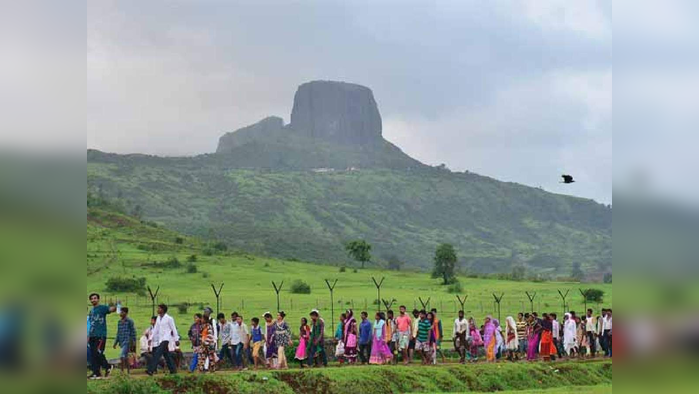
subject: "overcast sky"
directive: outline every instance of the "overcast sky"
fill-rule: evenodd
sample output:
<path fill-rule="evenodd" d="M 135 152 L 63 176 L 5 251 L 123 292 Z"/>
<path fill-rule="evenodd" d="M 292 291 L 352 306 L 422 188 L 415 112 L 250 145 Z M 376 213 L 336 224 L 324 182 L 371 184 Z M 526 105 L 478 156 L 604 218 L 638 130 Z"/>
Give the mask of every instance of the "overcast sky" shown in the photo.
<path fill-rule="evenodd" d="M 532 0 L 414 2 L 380 1 L 166 1 L 87 1 L 87 147 L 111 152 L 168 155 L 192 155 L 214 151 L 220 135 L 255 122 L 268 115 L 281 116 L 288 122 L 296 86 L 310 80 L 325 79 L 360 83 L 373 89 L 383 120 L 383 135 L 410 155 L 428 164 L 444 163 L 453 170 L 467 170 L 552 191 L 582 196 L 608 203 L 612 202 L 612 31 L 624 40 L 628 52 L 616 56 L 630 66 L 638 52 L 657 60 L 656 53 L 644 53 L 649 42 L 657 50 L 668 48 L 667 42 L 694 44 L 697 30 L 690 18 L 691 2 L 668 1 L 646 6 L 627 0 L 615 2 L 615 15 L 623 8 L 625 17 L 612 19 L 611 1 Z M 622 175 L 646 163 L 657 140 L 636 138 L 641 131 L 670 118 L 679 122 L 677 132 L 697 124 L 690 94 L 686 89 L 688 81 L 697 82 L 695 68 L 665 70 L 676 65 L 676 56 L 688 53 L 687 46 L 667 49 L 659 69 L 630 70 L 617 97 L 629 100 L 624 117 L 617 116 L 616 123 L 627 127 L 618 137 L 625 142 L 644 146 L 633 155 L 614 152 Z M 573 174 L 579 182 L 565 186 L 558 183 L 561 172 Z M 668 156 L 656 155 L 659 163 Z M 686 143 L 684 154 L 694 145 Z"/>

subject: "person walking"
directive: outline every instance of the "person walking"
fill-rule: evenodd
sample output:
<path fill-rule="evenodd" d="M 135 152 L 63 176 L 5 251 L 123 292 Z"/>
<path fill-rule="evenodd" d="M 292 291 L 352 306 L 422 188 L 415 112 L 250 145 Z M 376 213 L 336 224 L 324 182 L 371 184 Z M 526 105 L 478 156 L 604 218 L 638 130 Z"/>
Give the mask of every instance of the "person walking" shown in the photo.
<path fill-rule="evenodd" d="M 105 372 L 105 376 L 109 376 L 113 367 L 108 363 L 104 353 L 107 337 L 107 325 L 106 316 L 116 311 L 116 306 L 100 305 L 100 295 L 96 293 L 89 294 L 89 300 L 92 306 L 89 317 L 88 343 L 90 348 L 91 356 L 91 365 L 92 373 L 88 378 L 95 379 L 101 378 L 101 369 L 104 368 Z"/>
<path fill-rule="evenodd" d="M 193 373 L 196 369 L 198 361 L 199 348 L 201 344 L 201 326 L 202 314 L 198 313 L 193 316 L 194 323 L 190 327 L 188 331 L 188 337 L 190 341 L 193 352 L 193 356 L 190 364 L 189 371 Z"/>
<path fill-rule="evenodd" d="M 309 315 L 311 318 L 311 327 L 308 348 L 309 346 L 308 355 L 308 366 L 317 366 L 321 362 L 324 367 L 327 367 L 327 357 L 324 344 L 324 330 L 325 322 L 319 315 L 319 310 L 313 309 Z"/>
<path fill-rule="evenodd" d="M 207 371 L 211 373 L 216 372 L 217 357 L 216 350 L 217 340 L 215 327 L 216 323 L 210 316 L 212 312 L 210 307 L 204 309 L 204 313 L 200 322 L 200 337 L 201 335 L 199 350 L 197 358 L 197 365 L 200 372 L 204 372 Z"/>
<path fill-rule="evenodd" d="M 288 369 L 287 359 L 285 352 L 285 348 L 292 345 L 291 334 L 290 328 L 285 320 L 286 315 L 284 311 L 280 311 L 277 316 L 277 320 L 275 324 L 274 339 L 276 348 L 277 348 L 278 369 Z"/>
<path fill-rule="evenodd" d="M 308 354 L 308 345 L 310 338 L 310 328 L 307 319 L 304 317 L 302 317 L 300 322 L 299 333 L 299 344 L 296 350 L 295 355 L 295 359 L 298 360 L 301 368 L 304 368 L 307 362 Z"/>
<path fill-rule="evenodd" d="M 122 374 L 125 369 L 129 375 L 130 373 L 130 366 L 128 358 L 129 352 L 135 352 L 136 340 L 136 330 L 134 322 L 128 315 L 129 310 L 128 307 L 121 307 L 120 314 L 121 318 L 118 323 L 117 334 L 113 347 L 115 350 L 118 344 L 120 347 L 120 367 Z"/>
<path fill-rule="evenodd" d="M 375 316 L 375 323 L 372 330 L 371 351 L 371 355 L 369 361 L 372 364 L 376 364 L 381 365 L 391 361 L 393 356 L 387 344 L 386 329 L 387 324 L 383 312 L 378 312 Z"/>
<path fill-rule="evenodd" d="M 372 345 L 372 324 L 368 320 L 368 315 L 366 311 L 362 311 L 360 315 L 361 317 L 361 322 L 359 328 L 359 356 L 361 364 L 367 364 L 369 361 Z"/>
<path fill-rule="evenodd" d="M 352 309 L 349 309 L 345 312 L 346 316 L 346 320 L 344 324 L 343 340 L 344 342 L 344 358 L 348 364 L 353 364 L 356 362 L 358 346 L 358 338 L 357 340 L 358 333 L 357 324 Z"/>
<path fill-rule="evenodd" d="M 399 308 L 399 315 L 396 319 L 396 330 L 398 331 L 397 350 L 402 356 L 402 360 L 405 365 L 408 365 L 410 361 L 410 346 L 412 334 L 412 320 L 406 312 L 406 307 L 402 304 Z"/>
<path fill-rule="evenodd" d="M 454 347 L 459 355 L 461 364 L 464 364 L 466 359 L 466 353 L 469 330 L 468 323 L 464 316 L 464 311 L 460 310 L 457 317 L 454 322 L 453 333 L 452 338 L 453 336 Z"/>
<path fill-rule="evenodd" d="M 176 374 L 177 370 L 169 350 L 169 345 L 172 340 L 179 347 L 179 337 L 175 323 L 173 318 L 167 314 L 168 306 L 161 303 L 158 307 L 158 315 L 153 332 L 153 347 L 154 345 L 153 357 L 150 364 L 147 369 L 146 373 L 150 376 L 154 374 L 157 368 L 157 364 L 162 356 L 164 357 L 168 368 L 171 374 Z"/>
<path fill-rule="evenodd" d="M 506 344 L 505 346 L 508 353 L 507 358 L 510 361 L 514 361 L 518 359 L 517 352 L 519 345 L 519 340 L 517 326 L 515 320 L 511 315 L 506 318 L 506 328 L 505 332 L 506 340 L 505 338 Z"/>
<path fill-rule="evenodd" d="M 226 359 L 228 360 L 232 368 L 236 368 L 237 364 L 234 359 L 231 340 L 232 336 L 232 331 L 233 327 L 232 323 L 226 320 L 224 313 L 218 313 L 217 320 L 219 324 L 220 330 L 221 347 L 218 355 L 219 363 L 220 364 L 223 364 Z M 219 368 L 222 366 L 219 364 Z"/>

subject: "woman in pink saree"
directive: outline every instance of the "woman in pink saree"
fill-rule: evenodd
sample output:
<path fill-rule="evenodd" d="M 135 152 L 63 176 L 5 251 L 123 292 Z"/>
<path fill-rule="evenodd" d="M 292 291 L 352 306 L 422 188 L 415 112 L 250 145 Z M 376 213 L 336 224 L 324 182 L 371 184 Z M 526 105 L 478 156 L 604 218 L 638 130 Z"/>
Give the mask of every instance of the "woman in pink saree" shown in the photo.
<path fill-rule="evenodd" d="M 376 319 L 373 330 L 372 347 L 369 363 L 372 364 L 383 364 L 390 361 L 393 356 L 389 347 L 386 341 L 386 324 L 384 312 L 378 312 L 376 315 Z"/>
<path fill-rule="evenodd" d="M 537 320 L 533 315 L 530 315 L 529 320 L 527 327 L 528 348 L 527 353 L 527 361 L 533 361 L 537 359 L 537 353 L 538 349 L 539 337 L 541 329 L 541 326 Z"/>
<path fill-rule="evenodd" d="M 494 324 L 491 316 L 487 316 L 485 320 L 484 329 L 483 341 L 486 348 L 486 360 L 489 362 L 495 362 L 495 353 L 496 339 L 495 332 L 496 328 Z"/>
<path fill-rule="evenodd" d="M 469 318 L 469 340 L 470 344 L 469 348 L 470 352 L 470 362 L 476 362 L 478 358 L 478 348 L 483 345 L 483 340 L 479 330 L 476 326 L 474 318 Z"/>
<path fill-rule="evenodd" d="M 344 344 L 344 358 L 348 364 L 354 364 L 358 355 L 357 350 L 358 346 L 357 335 L 357 327 L 356 320 L 353 314 L 353 310 L 349 308 L 346 312 L 346 317 L 344 329 L 344 336 L 343 340 Z"/>

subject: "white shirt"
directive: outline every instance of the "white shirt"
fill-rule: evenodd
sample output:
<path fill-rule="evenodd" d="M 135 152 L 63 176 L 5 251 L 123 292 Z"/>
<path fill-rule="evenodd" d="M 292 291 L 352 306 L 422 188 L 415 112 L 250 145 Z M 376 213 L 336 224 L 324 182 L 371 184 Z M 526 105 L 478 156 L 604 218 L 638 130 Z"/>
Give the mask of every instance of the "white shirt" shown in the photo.
<path fill-rule="evenodd" d="M 586 318 L 586 322 L 585 331 L 588 332 L 595 332 L 595 328 L 594 317 L 592 316 L 587 316 Z"/>
<path fill-rule="evenodd" d="M 453 336 L 456 337 L 458 333 L 459 334 L 465 332 L 466 334 L 466 338 L 470 337 L 469 336 L 469 327 L 468 320 L 464 318 L 465 319 L 459 320 L 458 318 L 454 320 Z"/>
<path fill-rule="evenodd" d="M 156 347 L 162 342 L 167 341 L 172 342 L 179 341 L 179 336 L 175 324 L 174 319 L 166 313 L 162 316 L 158 316 L 155 325 L 153 329 L 153 335 L 152 346 Z"/>
<path fill-rule="evenodd" d="M 603 332 L 606 330 L 611 330 L 611 318 L 609 318 L 606 314 L 603 318 L 602 328 Z"/>
<path fill-rule="evenodd" d="M 236 345 L 242 342 L 246 341 L 247 337 L 249 334 L 248 329 L 245 323 L 240 324 L 236 323 L 231 323 L 231 328 L 230 341 L 231 345 Z"/>
<path fill-rule="evenodd" d="M 221 327 L 221 345 L 229 345 L 231 344 L 231 340 L 232 330 L 233 324 L 230 322 L 225 322 Z"/>
<path fill-rule="evenodd" d="M 553 320 L 552 323 L 552 334 L 554 339 L 559 339 L 560 337 L 560 324 L 557 320 Z"/>

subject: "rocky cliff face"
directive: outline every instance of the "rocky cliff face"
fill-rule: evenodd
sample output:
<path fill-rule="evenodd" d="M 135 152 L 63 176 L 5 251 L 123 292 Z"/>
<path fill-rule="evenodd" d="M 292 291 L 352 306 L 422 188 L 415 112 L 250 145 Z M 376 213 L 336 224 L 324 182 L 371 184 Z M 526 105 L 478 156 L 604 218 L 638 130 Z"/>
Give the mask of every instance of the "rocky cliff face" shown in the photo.
<path fill-rule="evenodd" d="M 268 117 L 257 123 L 223 135 L 219 140 L 217 151 L 231 166 L 275 168 L 317 168 L 321 167 L 342 168 L 352 167 L 371 168 L 417 168 L 423 164 L 410 157 L 382 137 L 382 121 L 371 90 L 366 87 L 350 83 L 330 81 L 313 81 L 300 85 L 295 94 L 290 124 L 285 125 L 280 117 Z"/>
<path fill-rule="evenodd" d="M 229 153 L 235 148 L 239 147 L 251 142 L 260 141 L 268 141 L 275 140 L 283 136 L 284 123 L 281 117 L 270 116 L 252 125 L 239 129 L 234 132 L 227 133 L 220 137 L 217 149 L 217 153 Z"/>
<path fill-rule="evenodd" d="M 376 145 L 382 141 L 381 135 L 382 127 L 381 118 L 371 90 L 363 86 L 349 83 L 330 81 L 313 81 L 300 85 L 294 98 L 290 127 L 295 132 L 320 140 L 348 145 Z"/>

